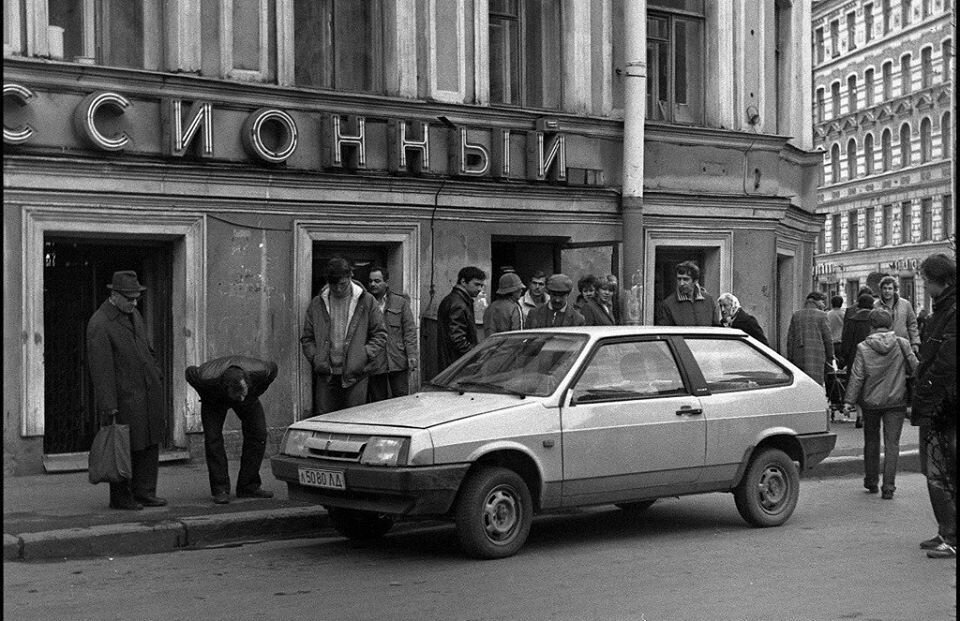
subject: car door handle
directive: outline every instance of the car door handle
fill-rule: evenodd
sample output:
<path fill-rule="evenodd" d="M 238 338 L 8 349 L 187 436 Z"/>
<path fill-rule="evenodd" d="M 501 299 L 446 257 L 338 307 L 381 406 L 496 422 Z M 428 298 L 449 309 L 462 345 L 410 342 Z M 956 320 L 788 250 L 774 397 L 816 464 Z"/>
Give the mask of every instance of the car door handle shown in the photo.
<path fill-rule="evenodd" d="M 702 408 L 695 408 L 691 406 L 682 406 L 681 409 L 676 411 L 676 415 L 680 416 L 689 415 L 702 415 Z"/>

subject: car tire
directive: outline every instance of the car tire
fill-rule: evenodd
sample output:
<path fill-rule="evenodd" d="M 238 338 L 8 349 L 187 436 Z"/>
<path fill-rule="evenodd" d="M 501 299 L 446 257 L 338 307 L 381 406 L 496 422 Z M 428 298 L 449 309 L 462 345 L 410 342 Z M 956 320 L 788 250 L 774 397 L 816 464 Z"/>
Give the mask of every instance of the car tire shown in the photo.
<path fill-rule="evenodd" d="M 468 478 L 461 489 L 456 508 L 457 533 L 462 549 L 470 556 L 486 559 L 503 558 L 515 554 L 525 542 L 532 524 L 533 504 L 531 495 L 525 481 L 514 471 L 499 467 L 482 467 Z"/>
<path fill-rule="evenodd" d="M 328 516 L 335 530 L 342 535 L 353 540 L 370 540 L 379 538 L 386 534 L 392 528 L 394 521 L 392 517 L 374 512 L 333 507 L 327 507 Z"/>
<path fill-rule="evenodd" d="M 645 512 L 658 500 L 656 499 L 623 503 L 617 503 L 616 506 L 627 514 L 640 514 Z"/>
<path fill-rule="evenodd" d="M 793 460 L 781 450 L 769 448 L 761 451 L 753 457 L 742 480 L 733 491 L 736 506 L 742 518 L 753 526 L 762 527 L 779 526 L 787 521 L 796 507 L 799 495 L 799 475 L 797 467 Z"/>

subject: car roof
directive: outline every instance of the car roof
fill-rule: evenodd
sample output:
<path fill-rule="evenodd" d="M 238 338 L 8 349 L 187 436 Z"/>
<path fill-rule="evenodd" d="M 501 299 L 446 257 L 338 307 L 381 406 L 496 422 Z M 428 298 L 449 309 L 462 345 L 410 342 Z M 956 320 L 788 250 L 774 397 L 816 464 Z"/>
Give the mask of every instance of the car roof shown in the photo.
<path fill-rule="evenodd" d="M 623 336 L 654 335 L 712 335 L 735 336 L 746 335 L 743 331 L 738 329 L 722 327 L 658 326 L 639 325 L 637 326 L 590 326 L 525 329 L 521 332 L 550 333 L 564 333 L 585 334 L 597 338 Z"/>

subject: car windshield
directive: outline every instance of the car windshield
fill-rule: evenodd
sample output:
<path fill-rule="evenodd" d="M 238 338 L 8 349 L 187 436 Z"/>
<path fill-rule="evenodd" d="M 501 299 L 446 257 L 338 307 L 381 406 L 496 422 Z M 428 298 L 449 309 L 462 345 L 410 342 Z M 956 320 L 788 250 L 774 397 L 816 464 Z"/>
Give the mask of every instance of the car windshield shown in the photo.
<path fill-rule="evenodd" d="M 520 333 L 491 335 L 462 360 L 449 367 L 434 378 L 427 388 L 476 392 L 495 392 L 518 395 L 545 396 L 552 394 L 571 367 L 587 341 L 586 335 L 544 333 Z"/>

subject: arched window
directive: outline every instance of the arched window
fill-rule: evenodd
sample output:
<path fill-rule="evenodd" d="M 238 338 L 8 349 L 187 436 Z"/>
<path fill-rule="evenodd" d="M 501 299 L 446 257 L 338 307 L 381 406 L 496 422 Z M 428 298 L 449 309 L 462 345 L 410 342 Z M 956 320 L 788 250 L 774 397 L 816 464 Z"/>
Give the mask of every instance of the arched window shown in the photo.
<path fill-rule="evenodd" d="M 849 76 L 847 81 L 848 99 L 848 113 L 851 113 L 857 110 L 857 76 L 854 75 Z"/>
<path fill-rule="evenodd" d="M 943 67 L 941 78 L 942 83 L 951 79 L 951 59 L 953 52 L 951 39 L 947 39 L 943 41 L 941 48 L 941 60 Z"/>
<path fill-rule="evenodd" d="M 855 139 L 851 138 L 848 142 L 847 147 L 847 159 L 848 179 L 851 180 L 855 179 L 857 175 L 857 148 Z"/>
<path fill-rule="evenodd" d="M 891 170 L 892 164 L 892 141 L 891 132 L 889 129 L 885 129 L 882 134 L 881 143 L 881 148 L 882 170 L 884 172 Z"/>
<path fill-rule="evenodd" d="M 911 162 L 911 147 L 910 128 L 909 123 L 905 123 L 901 126 L 900 133 L 900 167 L 907 167 Z"/>
<path fill-rule="evenodd" d="M 912 92 L 911 54 L 907 53 L 901 57 L 901 95 L 905 95 Z"/>
<path fill-rule="evenodd" d="M 831 171 L 832 183 L 839 183 L 840 179 L 840 148 L 838 144 L 834 144 L 831 150 Z"/>
<path fill-rule="evenodd" d="M 873 174 L 874 170 L 874 139 L 871 133 L 867 133 L 864 139 L 864 173 L 868 176 Z"/>
<path fill-rule="evenodd" d="M 951 115 L 949 110 L 942 115 L 940 125 L 940 158 L 945 159 L 950 156 L 950 147 L 948 140 L 951 134 Z"/>
<path fill-rule="evenodd" d="M 920 157 L 922 164 L 930 161 L 932 153 L 931 134 L 931 122 L 929 118 L 926 117 L 922 119 L 920 126 Z"/>

